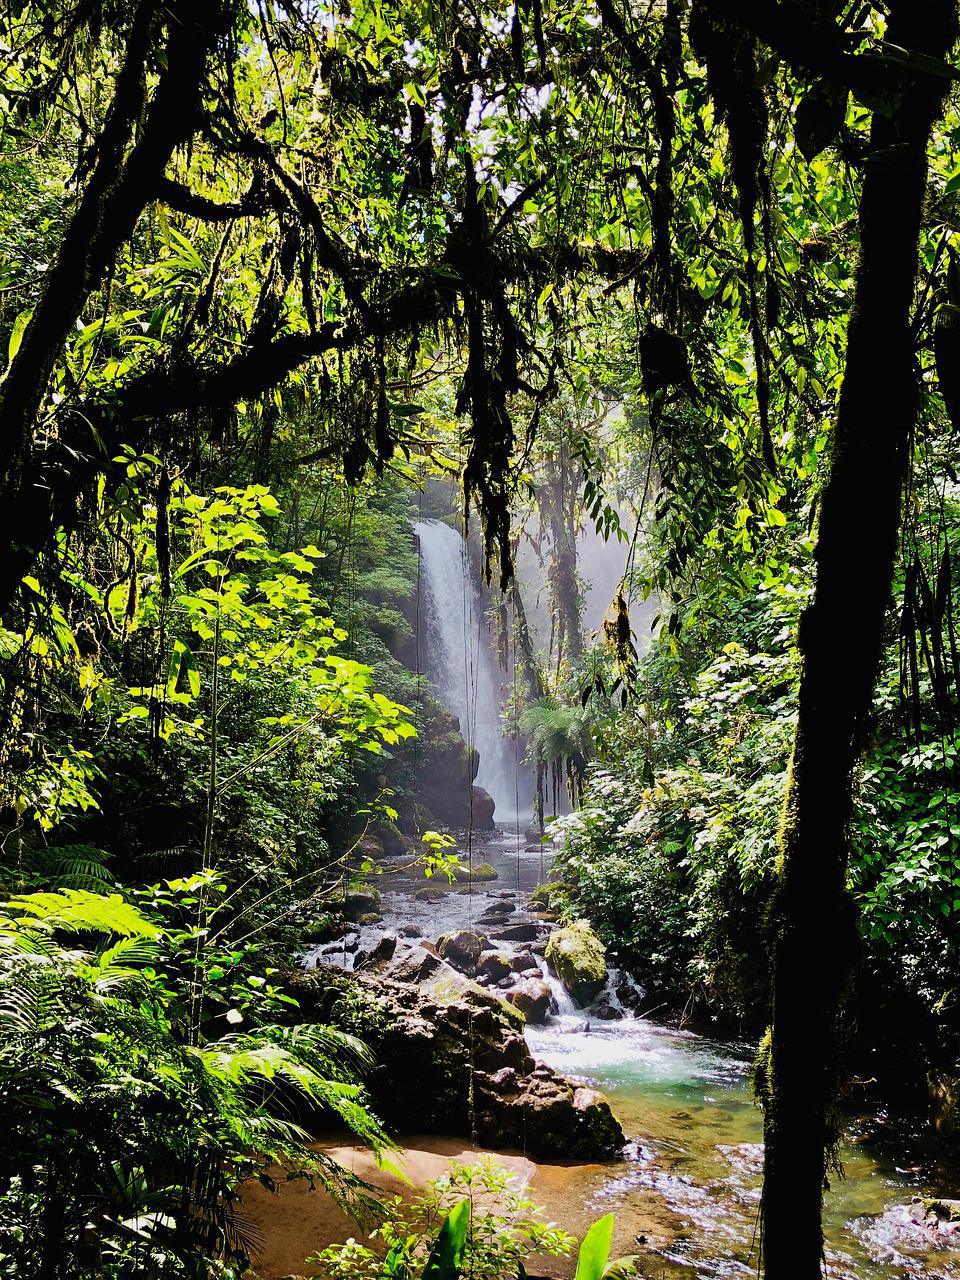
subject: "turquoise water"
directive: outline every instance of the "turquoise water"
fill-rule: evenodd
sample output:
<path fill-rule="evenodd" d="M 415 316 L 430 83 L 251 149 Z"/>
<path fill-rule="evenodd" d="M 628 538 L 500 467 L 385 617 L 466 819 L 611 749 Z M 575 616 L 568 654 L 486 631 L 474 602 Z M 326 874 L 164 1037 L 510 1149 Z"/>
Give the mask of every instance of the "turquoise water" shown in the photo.
<path fill-rule="evenodd" d="M 605 1092 L 634 1147 L 627 1163 L 592 1173 L 583 1190 L 582 1221 L 613 1209 L 623 1220 L 621 1234 L 659 1199 L 669 1212 L 661 1231 L 651 1233 L 639 1248 L 648 1275 L 743 1276 L 757 1273 L 756 1232 L 762 1164 L 761 1118 L 751 1098 L 748 1081 L 749 1047 L 716 1042 L 640 1019 L 611 1022 L 571 1014 L 526 1032 L 533 1052 L 558 1070 L 589 1081 Z M 943 1183 L 944 1173 L 907 1154 L 907 1142 L 882 1133 L 878 1121 L 864 1120 L 843 1147 L 844 1179 L 836 1179 L 825 1204 L 826 1275 L 851 1280 L 873 1277 L 936 1277 L 960 1280 L 960 1237 L 914 1222 L 910 1208 L 913 1195 L 950 1194 L 955 1189 Z"/>

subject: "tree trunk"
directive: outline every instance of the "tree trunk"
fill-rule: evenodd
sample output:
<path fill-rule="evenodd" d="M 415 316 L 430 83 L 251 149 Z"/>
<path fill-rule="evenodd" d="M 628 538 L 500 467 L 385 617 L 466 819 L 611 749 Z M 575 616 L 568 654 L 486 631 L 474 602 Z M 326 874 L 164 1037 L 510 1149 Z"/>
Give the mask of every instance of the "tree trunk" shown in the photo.
<path fill-rule="evenodd" d="M 800 624 L 799 643 L 803 661 L 797 726 L 783 820 L 777 889 L 772 908 L 772 1024 L 758 1060 L 757 1083 L 764 1107 L 765 1168 L 762 1213 L 764 1269 L 767 1280 L 809 1280 L 822 1274 L 822 1197 L 836 1140 L 837 1020 L 857 947 L 855 917 L 845 886 L 853 770 L 861 750 L 883 648 L 885 614 L 891 597 L 903 485 L 918 403 L 911 320 L 930 129 L 940 109 L 944 82 L 926 76 L 906 85 L 890 115 L 874 114 L 859 211 L 861 249 L 829 479 L 823 491 L 817 544 L 815 592 Z M 899 0 L 893 6 L 886 39 L 911 50 L 943 58 L 955 42 L 956 0 Z"/>
<path fill-rule="evenodd" d="M 551 540 L 551 562 L 549 574 L 557 628 L 557 666 L 559 670 L 564 656 L 570 666 L 578 664 L 583 652 L 582 619 L 582 601 L 577 569 L 576 520 L 575 507 L 576 495 L 571 478 L 566 444 L 561 440 L 555 456 L 548 457 L 545 466 L 546 480 L 542 492 L 548 518 Z"/>

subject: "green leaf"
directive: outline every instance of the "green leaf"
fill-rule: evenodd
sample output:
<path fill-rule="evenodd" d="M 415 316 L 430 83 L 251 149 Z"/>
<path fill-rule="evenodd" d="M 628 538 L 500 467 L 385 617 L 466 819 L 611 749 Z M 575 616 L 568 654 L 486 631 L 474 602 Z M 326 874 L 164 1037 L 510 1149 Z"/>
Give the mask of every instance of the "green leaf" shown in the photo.
<path fill-rule="evenodd" d="M 470 1200 L 464 1200 L 454 1207 L 443 1222 L 439 1235 L 432 1249 L 423 1272 L 423 1280 L 455 1280 L 459 1277 L 462 1265 L 470 1219 Z"/>
<path fill-rule="evenodd" d="M 8 360 L 12 363 L 20 347 L 25 330 L 32 315 L 32 310 L 24 310 L 18 314 L 13 324 L 8 345 Z"/>
<path fill-rule="evenodd" d="M 592 1225 L 587 1232 L 580 1246 L 575 1276 L 575 1280 L 602 1280 L 609 1258 L 614 1220 L 614 1214 L 608 1214 Z"/>

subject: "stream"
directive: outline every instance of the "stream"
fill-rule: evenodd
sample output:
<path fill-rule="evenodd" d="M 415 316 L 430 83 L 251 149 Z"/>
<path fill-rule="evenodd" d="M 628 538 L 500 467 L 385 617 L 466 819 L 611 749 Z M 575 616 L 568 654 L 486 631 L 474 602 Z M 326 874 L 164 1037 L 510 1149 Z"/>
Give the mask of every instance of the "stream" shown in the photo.
<path fill-rule="evenodd" d="M 565 1167 L 562 1227 L 579 1234 L 603 1212 L 617 1214 L 616 1249 L 641 1254 L 645 1276 L 723 1277 L 756 1274 L 755 1234 L 762 1162 L 761 1118 L 750 1093 L 749 1070 L 753 1046 L 715 1040 L 628 1013 L 616 1021 L 576 1008 L 555 977 L 548 975 L 558 1009 L 543 1026 L 528 1026 L 526 1036 L 533 1054 L 564 1074 L 591 1083 L 605 1093 L 630 1142 L 624 1162 Z M 914 1135 L 893 1129 L 881 1114 L 849 1120 L 842 1156 L 846 1177 L 835 1180 L 825 1205 L 826 1275 L 844 1279 L 929 1277 L 960 1280 L 960 1235 L 914 1221 L 910 1206 L 914 1195 L 957 1196 L 957 1172 L 937 1164 Z M 474 837 L 473 860 L 493 863 L 499 879 L 482 884 L 443 886 L 387 871 L 381 883 L 383 922 L 360 930 L 360 947 L 367 948 L 386 932 L 418 930 L 426 939 L 454 929 L 475 927 L 482 911 L 508 894 L 522 912 L 529 892 L 549 876 L 549 856 L 518 834 Z M 357 936 L 312 952 L 306 962 L 350 964 Z"/>

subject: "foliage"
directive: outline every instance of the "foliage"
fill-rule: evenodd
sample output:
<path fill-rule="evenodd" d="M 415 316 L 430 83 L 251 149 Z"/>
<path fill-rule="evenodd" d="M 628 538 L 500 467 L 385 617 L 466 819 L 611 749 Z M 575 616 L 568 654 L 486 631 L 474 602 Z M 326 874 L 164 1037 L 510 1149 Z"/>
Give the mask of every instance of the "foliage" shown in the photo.
<path fill-rule="evenodd" d="M 606 943 L 653 980 L 676 993 L 678 985 L 745 1017 L 757 1012 L 759 959 L 758 916 L 765 892 L 765 878 L 774 860 L 779 812 L 792 724 L 796 661 L 790 642 L 790 619 L 796 608 L 796 592 L 769 593 L 759 622 L 747 612 L 742 619 L 742 633 L 758 632 L 773 643 L 773 652 L 751 652 L 736 640 L 701 671 L 685 698 L 670 706 L 677 690 L 669 678 L 661 702 L 656 701 L 658 672 L 666 659 L 654 652 L 642 666 L 650 700 L 621 714 L 612 730 L 604 726 L 606 763 L 591 767 L 581 810 L 556 821 L 551 829 L 562 844 L 556 865 L 566 887 L 551 899 L 570 915 L 587 914 Z"/>
<path fill-rule="evenodd" d="M 456 1206 L 466 1204 L 469 1216 L 460 1270 L 474 1280 L 498 1280 L 502 1276 L 516 1274 L 528 1256 L 536 1253 L 562 1257 L 570 1254 L 575 1240 L 552 1224 L 545 1222 L 533 1203 L 513 1185 L 514 1177 L 490 1158 L 471 1166 L 452 1161 L 446 1174 L 407 1204 L 400 1196 L 386 1206 L 386 1220 L 374 1230 L 371 1238 L 379 1249 L 350 1240 L 322 1251 L 313 1261 L 323 1267 L 324 1273 L 345 1280 L 378 1280 L 384 1275 L 383 1250 L 388 1257 L 388 1274 L 402 1277 L 427 1275 L 433 1239 Z"/>
<path fill-rule="evenodd" d="M 309 1135 L 295 1117 L 319 1109 L 337 1116 L 359 1137 L 381 1150 L 385 1140 L 353 1077 L 368 1061 L 361 1043 L 327 1027 L 259 1023 L 243 1033 L 206 1016 L 196 1023 L 174 974 L 189 958 L 185 938 L 117 896 L 104 897 L 80 889 L 18 896 L 0 911 L 0 1104 L 9 1141 L 3 1159 L 0 1273 L 7 1276 L 238 1276 L 256 1239 L 237 1204 L 243 1181 L 278 1166 L 286 1176 L 309 1174 L 354 1208 L 363 1200 L 351 1178 L 309 1148 Z M 168 892 L 183 900 L 192 885 L 171 885 Z M 203 956 L 204 979 L 214 980 L 215 965 Z"/>

